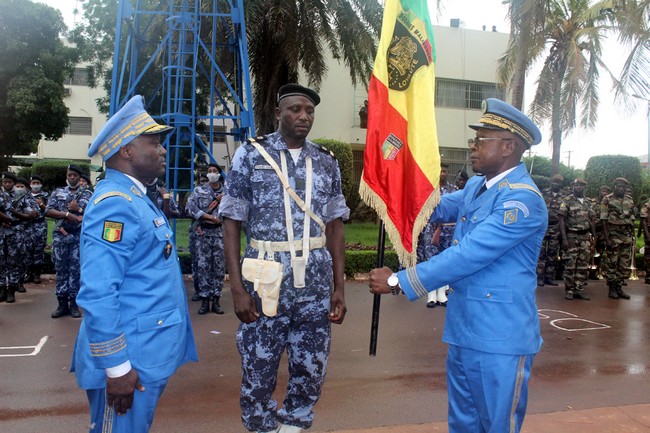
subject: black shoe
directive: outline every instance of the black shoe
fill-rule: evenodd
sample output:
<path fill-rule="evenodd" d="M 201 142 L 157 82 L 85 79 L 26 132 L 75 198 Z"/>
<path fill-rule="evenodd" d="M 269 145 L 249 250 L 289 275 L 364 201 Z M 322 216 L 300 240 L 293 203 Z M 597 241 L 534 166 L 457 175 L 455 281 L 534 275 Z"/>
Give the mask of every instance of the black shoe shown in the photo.
<path fill-rule="evenodd" d="M 645 284 L 650 284 L 650 279 L 646 278 L 645 280 Z"/>
<path fill-rule="evenodd" d="M 33 282 L 35 284 L 41 284 L 41 274 L 43 266 L 44 265 L 34 265 Z"/>
<path fill-rule="evenodd" d="M 24 283 L 20 283 L 18 286 L 16 291 L 19 293 L 26 293 L 26 289 L 23 284 Z"/>
<path fill-rule="evenodd" d="M 214 296 L 213 299 L 211 311 L 215 313 L 215 314 L 222 315 L 224 314 L 224 310 L 222 308 L 219 303 L 220 297 L 218 296 Z"/>
<path fill-rule="evenodd" d="M 553 280 L 549 278 L 545 278 L 543 282 L 544 282 L 544 284 L 552 286 L 558 286 L 558 283 L 557 283 Z"/>
<path fill-rule="evenodd" d="M 612 289 L 610 289 L 608 295 L 609 298 L 614 299 L 619 299 L 619 297 L 616 290 Z"/>
<path fill-rule="evenodd" d="M 565 295 L 565 299 L 568 300 L 573 300 L 574 298 L 574 293 L 571 291 L 567 291 Z"/>
<path fill-rule="evenodd" d="M 201 298 L 201 302 L 202 302 L 201 306 L 198 311 L 198 314 L 201 315 L 205 315 L 210 309 L 210 307 L 209 298 Z"/>
<path fill-rule="evenodd" d="M 39 274 L 35 274 L 33 278 L 33 283 L 36 284 L 41 284 L 42 280 L 41 279 L 41 275 Z"/>
<path fill-rule="evenodd" d="M 7 298 L 7 286 L 2 285 L 4 286 L 0 286 L 0 302 L 5 302 Z"/>
<path fill-rule="evenodd" d="M 437 306 L 437 302 L 435 301 L 429 301 L 428 303 L 427 301 L 426 307 L 429 308 L 435 308 Z"/>
<path fill-rule="evenodd" d="M 573 297 L 574 297 L 574 299 L 586 300 L 590 300 L 590 297 L 583 293 L 575 293 Z"/>
<path fill-rule="evenodd" d="M 616 290 L 616 294 L 617 294 L 619 298 L 624 299 L 630 300 L 630 295 L 626 294 L 628 293 L 623 292 L 623 290 L 619 288 L 619 289 Z"/>
<path fill-rule="evenodd" d="M 438 306 L 439 305 L 443 307 L 446 307 L 447 305 L 447 301 L 443 302 L 438 302 Z"/>
<path fill-rule="evenodd" d="M 68 303 L 68 298 L 66 295 L 65 297 L 61 296 L 57 298 L 59 303 L 57 308 L 51 315 L 52 318 L 59 318 L 70 314 L 70 311 Z"/>
<path fill-rule="evenodd" d="M 626 281 L 622 281 L 622 286 L 627 286 L 628 285 Z"/>
<path fill-rule="evenodd" d="M 195 302 L 201 300 L 201 298 L 198 293 L 196 293 L 192 296 L 191 300 Z"/>
<path fill-rule="evenodd" d="M 80 318 L 81 314 L 76 303 L 76 299 L 71 299 L 69 305 L 70 315 L 74 318 Z"/>
<path fill-rule="evenodd" d="M 6 302 L 9 303 L 14 303 L 15 301 L 15 294 L 17 287 L 16 285 L 8 285 L 7 288 L 7 293 Z"/>
<path fill-rule="evenodd" d="M 539 279 L 537 281 L 537 286 L 539 287 L 543 287 L 544 285 L 544 284 L 543 280 Z"/>

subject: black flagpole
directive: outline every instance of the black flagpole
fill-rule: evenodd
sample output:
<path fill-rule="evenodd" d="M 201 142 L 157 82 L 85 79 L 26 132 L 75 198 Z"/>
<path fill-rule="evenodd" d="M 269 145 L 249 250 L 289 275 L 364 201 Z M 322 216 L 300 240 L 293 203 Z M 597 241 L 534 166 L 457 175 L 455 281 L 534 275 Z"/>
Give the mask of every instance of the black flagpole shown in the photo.
<path fill-rule="evenodd" d="M 380 308 L 381 295 L 375 294 L 373 300 L 372 319 L 369 355 L 372 356 L 376 356 Z M 384 266 L 385 229 L 383 221 L 380 221 L 379 229 L 376 268 L 380 268 Z"/>

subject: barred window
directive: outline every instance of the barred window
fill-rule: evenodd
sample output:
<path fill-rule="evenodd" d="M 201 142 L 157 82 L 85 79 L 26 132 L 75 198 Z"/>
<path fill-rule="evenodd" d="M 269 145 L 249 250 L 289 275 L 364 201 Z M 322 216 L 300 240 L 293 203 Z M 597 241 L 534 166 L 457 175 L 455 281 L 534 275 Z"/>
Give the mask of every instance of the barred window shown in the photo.
<path fill-rule="evenodd" d="M 437 107 L 457 108 L 466 109 L 481 109 L 482 100 L 489 98 L 494 98 L 505 99 L 505 90 L 499 87 L 494 83 L 475 82 L 471 81 L 443 79 L 436 79 L 436 99 L 435 103 Z"/>
<path fill-rule="evenodd" d="M 67 80 L 65 84 L 70 85 L 84 86 L 88 86 L 88 72 L 87 68 L 74 68 L 73 76 Z"/>
<path fill-rule="evenodd" d="M 464 170 L 471 174 L 471 166 L 469 166 L 468 161 L 470 152 L 469 148 L 441 147 L 439 149 L 441 157 L 441 162 L 449 164 L 448 175 L 448 182 L 454 184 L 457 173 L 461 170 Z"/>
<path fill-rule="evenodd" d="M 77 117 L 69 116 L 70 124 L 66 130 L 66 134 L 73 135 L 92 135 L 92 117 Z"/>

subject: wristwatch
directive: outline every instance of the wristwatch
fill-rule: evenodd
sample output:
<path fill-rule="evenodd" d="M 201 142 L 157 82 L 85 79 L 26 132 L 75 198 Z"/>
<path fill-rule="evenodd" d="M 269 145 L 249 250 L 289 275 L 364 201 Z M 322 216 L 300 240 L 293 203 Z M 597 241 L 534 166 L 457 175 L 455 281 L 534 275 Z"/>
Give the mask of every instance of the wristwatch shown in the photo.
<path fill-rule="evenodd" d="M 396 273 L 392 273 L 394 274 L 391 274 L 387 281 L 388 286 L 389 284 L 390 290 L 392 295 L 399 295 L 400 291 L 399 284 L 399 280 Z"/>

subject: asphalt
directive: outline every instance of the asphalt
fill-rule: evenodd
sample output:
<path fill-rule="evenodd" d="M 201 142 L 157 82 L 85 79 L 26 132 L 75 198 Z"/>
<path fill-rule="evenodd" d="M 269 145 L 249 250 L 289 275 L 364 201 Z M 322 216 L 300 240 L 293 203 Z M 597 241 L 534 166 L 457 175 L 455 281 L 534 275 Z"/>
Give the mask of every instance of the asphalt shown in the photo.
<path fill-rule="evenodd" d="M 529 386 L 529 407 L 522 431 L 526 433 L 555 433 L 650 432 L 650 313 L 650 288 L 642 279 L 630 282 L 626 290 L 633 296 L 630 301 L 608 299 L 604 282 L 591 280 L 587 288 L 591 301 L 565 301 L 561 286 L 538 288 L 538 304 L 544 346 L 536 358 Z M 426 309 L 424 299 L 411 304 L 403 297 L 382 297 L 377 355 L 368 356 L 368 346 L 372 301 L 365 281 L 351 281 L 346 284 L 348 315 L 343 325 L 333 327 L 332 353 L 322 397 L 316 406 L 312 433 L 404 433 L 447 432 L 445 369 L 446 346 L 440 341 L 445 308 Z M 29 284 L 27 294 L 18 294 L 16 304 L 0 303 L 0 433 L 64 433 L 85 431 L 88 421 L 87 403 L 84 392 L 78 389 L 68 368 L 79 320 L 69 317 L 53 320 L 48 316 L 56 305 L 53 293 L 53 281 L 48 279 L 38 286 Z M 161 400 L 151 433 L 246 433 L 241 424 L 238 404 L 240 361 L 234 342 L 238 322 L 232 311 L 232 303 L 227 283 L 222 300 L 226 315 L 197 316 L 198 304 L 188 300 L 200 362 L 182 367 L 171 380 Z M 275 396 L 280 403 L 286 384 L 286 364 L 283 360 Z M 191 297 L 191 281 L 186 281 L 186 293 Z"/>

